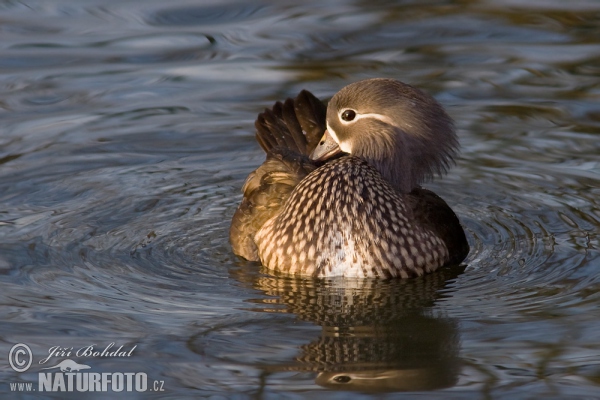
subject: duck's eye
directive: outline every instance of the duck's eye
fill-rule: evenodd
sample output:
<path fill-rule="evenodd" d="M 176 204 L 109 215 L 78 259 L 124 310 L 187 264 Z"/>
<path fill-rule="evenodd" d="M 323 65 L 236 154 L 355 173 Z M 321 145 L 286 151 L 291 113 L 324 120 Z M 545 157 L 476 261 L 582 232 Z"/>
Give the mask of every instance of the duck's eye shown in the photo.
<path fill-rule="evenodd" d="M 356 112 L 353 110 L 345 110 L 341 115 L 342 120 L 346 121 L 350 121 L 354 120 L 356 116 Z"/>

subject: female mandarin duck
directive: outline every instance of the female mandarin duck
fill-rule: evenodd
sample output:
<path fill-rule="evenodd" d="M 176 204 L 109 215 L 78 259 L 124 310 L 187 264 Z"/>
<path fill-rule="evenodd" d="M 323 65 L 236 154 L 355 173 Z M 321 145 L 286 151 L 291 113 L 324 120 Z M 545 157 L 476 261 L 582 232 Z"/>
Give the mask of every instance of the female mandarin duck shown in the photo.
<path fill-rule="evenodd" d="M 346 86 L 335 95 L 326 107 L 308 91 L 302 91 L 295 100 L 289 99 L 260 114 L 256 122 L 257 139 L 267 154 L 266 161 L 248 177 L 243 188 L 244 198 L 233 218 L 230 239 L 234 252 L 248 260 L 259 261 L 270 271 L 311 277 L 412 277 L 431 272 L 442 266 L 457 264 L 464 260 L 469 250 L 465 235 L 457 217 L 445 201 L 419 185 L 434 175 L 444 173 L 453 160 L 458 146 L 452 120 L 432 97 L 411 86 L 395 80 L 378 78 L 360 81 Z"/>

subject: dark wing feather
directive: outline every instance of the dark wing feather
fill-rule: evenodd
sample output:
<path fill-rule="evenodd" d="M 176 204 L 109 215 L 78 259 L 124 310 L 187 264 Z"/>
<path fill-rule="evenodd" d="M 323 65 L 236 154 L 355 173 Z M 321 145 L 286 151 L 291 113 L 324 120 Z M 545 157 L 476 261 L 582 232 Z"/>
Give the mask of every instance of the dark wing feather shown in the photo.
<path fill-rule="evenodd" d="M 288 98 L 284 103 L 279 102 L 275 103 L 272 109 L 267 109 L 259 115 L 255 123 L 257 140 L 266 153 L 276 147 L 283 147 L 300 154 L 309 155 L 317 145 L 326 128 L 326 106 L 310 92 L 303 89 L 295 99 Z"/>
<path fill-rule="evenodd" d="M 414 217 L 418 224 L 431 230 L 435 235 L 440 237 L 445 243 L 450 252 L 450 258 L 445 265 L 458 265 L 465 259 L 469 251 L 469 246 L 464 232 L 456 215 L 443 199 L 430 190 L 417 187 L 410 192 L 407 196 L 410 205 L 411 205 Z"/>
<path fill-rule="evenodd" d="M 254 241 L 254 236 L 264 223 L 277 214 L 297 184 L 318 166 L 307 158 L 319 141 L 326 128 L 326 106 L 308 91 L 303 91 L 294 99 L 287 99 L 284 103 L 276 102 L 272 109 L 267 109 L 259 115 L 255 123 L 257 141 L 267 154 L 266 161 L 248 176 L 243 188 L 244 197 L 233 218 L 230 233 L 230 240 L 234 253 L 249 260 L 258 261 L 257 247 Z"/>
<path fill-rule="evenodd" d="M 307 146 L 306 155 L 310 154 L 315 149 L 322 137 L 326 128 L 326 113 L 327 109 L 326 105 L 309 92 L 304 89 L 296 98 L 294 104 L 295 113 L 305 135 Z"/>

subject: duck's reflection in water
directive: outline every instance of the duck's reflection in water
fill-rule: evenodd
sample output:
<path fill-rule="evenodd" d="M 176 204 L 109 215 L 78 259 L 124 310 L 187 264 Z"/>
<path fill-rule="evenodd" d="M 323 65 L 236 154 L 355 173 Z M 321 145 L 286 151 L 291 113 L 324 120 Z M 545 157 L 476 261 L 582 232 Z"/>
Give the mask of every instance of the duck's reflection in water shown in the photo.
<path fill-rule="evenodd" d="M 439 292 L 465 268 L 455 266 L 424 277 L 408 280 L 324 279 L 299 279 L 266 276 L 254 277 L 254 287 L 275 298 L 275 302 L 286 306 L 287 311 L 296 314 L 300 319 L 312 322 L 322 327 L 322 333 L 319 338 L 301 347 L 301 354 L 296 358 L 300 363 L 299 370 L 317 371 L 316 383 L 329 388 L 364 391 L 403 391 L 436 389 L 455 385 L 460 368 L 458 358 L 460 342 L 457 324 L 434 310 L 433 305 L 444 295 Z"/>

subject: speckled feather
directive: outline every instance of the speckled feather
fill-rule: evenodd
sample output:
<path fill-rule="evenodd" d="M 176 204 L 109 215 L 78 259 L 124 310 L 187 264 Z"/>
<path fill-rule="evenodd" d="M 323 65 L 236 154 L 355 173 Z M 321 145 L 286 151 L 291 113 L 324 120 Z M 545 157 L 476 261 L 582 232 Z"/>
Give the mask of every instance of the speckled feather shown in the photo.
<path fill-rule="evenodd" d="M 300 182 L 279 214 L 267 222 L 258 233 L 256 237 L 260 258 L 267 268 L 293 274 L 317 276 L 388 277 L 412 277 L 433 271 L 448 261 L 448 250 L 443 241 L 432 232 L 415 223 L 413 212 L 406 199 L 409 195 L 401 195 L 372 167 L 363 160 L 350 156 L 346 156 L 326 164 L 313 172 Z"/>

